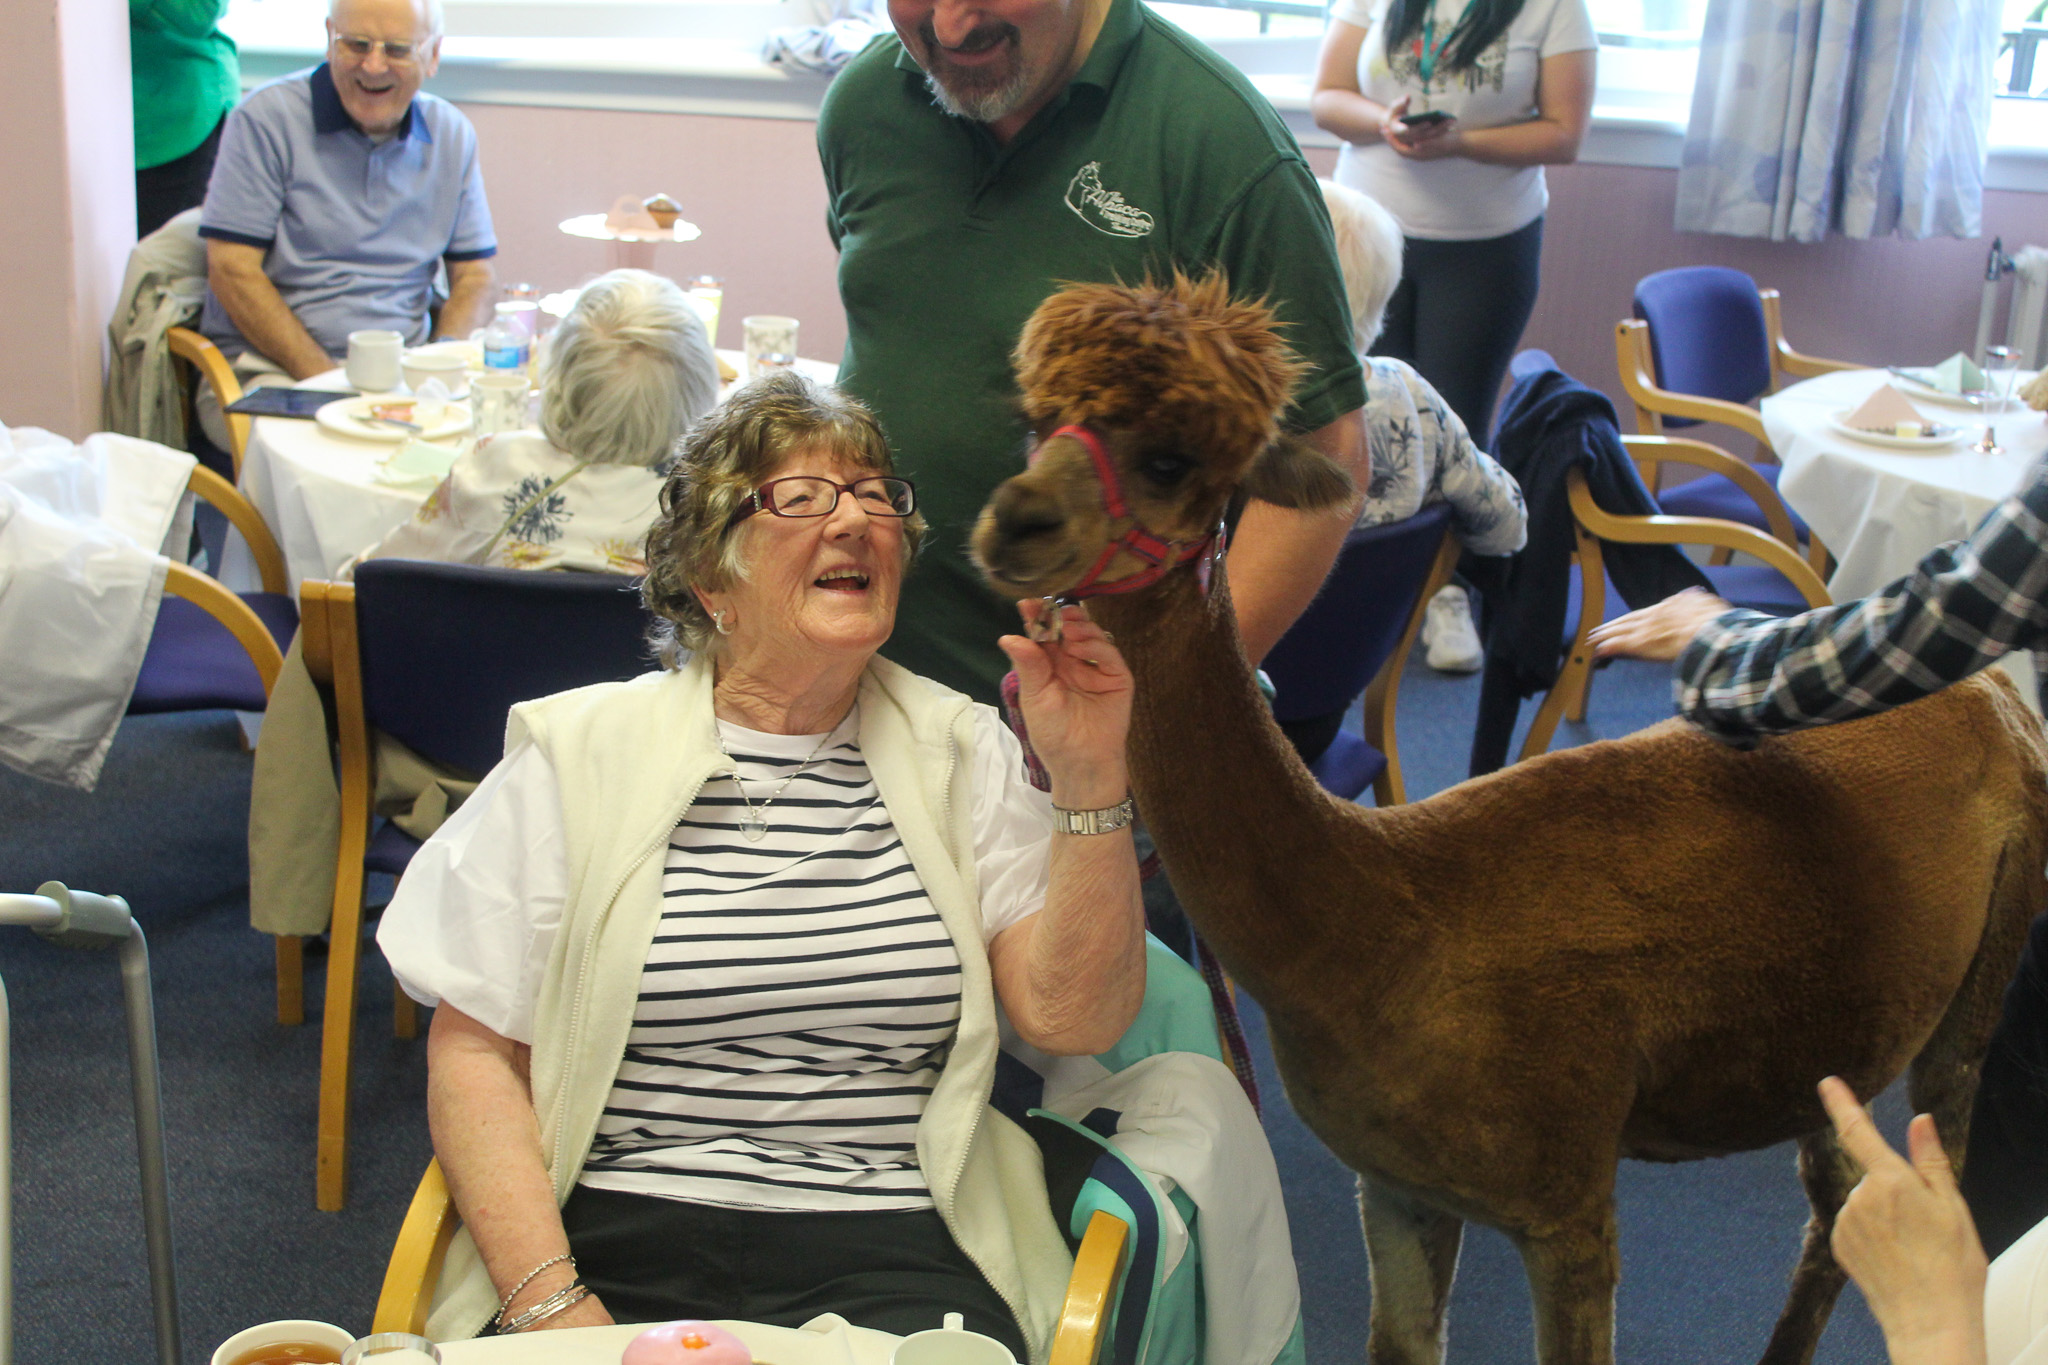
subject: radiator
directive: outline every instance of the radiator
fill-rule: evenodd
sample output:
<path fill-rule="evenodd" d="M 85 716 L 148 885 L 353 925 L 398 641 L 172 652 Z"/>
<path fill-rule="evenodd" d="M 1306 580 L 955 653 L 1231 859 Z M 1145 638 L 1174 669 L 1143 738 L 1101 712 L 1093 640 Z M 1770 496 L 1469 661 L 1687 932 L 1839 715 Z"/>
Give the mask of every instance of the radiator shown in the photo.
<path fill-rule="evenodd" d="M 2034 370 L 2048 366 L 2048 249 L 2029 245 L 2014 256 L 2014 284 L 2008 316 L 2007 344 L 2014 348 L 2021 369 Z"/>
<path fill-rule="evenodd" d="M 2016 256 L 2007 257 L 1996 239 L 1989 252 L 1982 291 L 1974 357 L 1981 366 L 1985 360 L 1985 350 L 1992 340 L 1999 284 L 2002 275 L 2010 272 L 2014 278 L 2004 342 L 2014 350 L 2019 367 L 2030 370 L 2048 368 L 2048 250 L 2037 246 L 2024 247 Z"/>

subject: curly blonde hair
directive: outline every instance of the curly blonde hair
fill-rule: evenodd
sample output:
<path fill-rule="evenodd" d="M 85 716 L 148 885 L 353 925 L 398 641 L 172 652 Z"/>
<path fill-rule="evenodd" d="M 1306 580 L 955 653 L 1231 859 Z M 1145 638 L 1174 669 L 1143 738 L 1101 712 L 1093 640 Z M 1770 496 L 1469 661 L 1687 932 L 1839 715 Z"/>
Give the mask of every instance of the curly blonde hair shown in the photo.
<path fill-rule="evenodd" d="M 826 447 L 859 470 L 879 474 L 893 473 L 893 460 L 878 423 L 866 406 L 830 387 L 816 384 L 794 371 L 778 371 L 745 386 L 691 430 L 661 494 L 661 512 L 647 532 L 642 600 L 657 619 L 649 637 L 665 668 L 679 668 L 686 653 L 715 652 L 720 637 L 696 592 L 723 590 L 748 575 L 742 552 L 744 522 L 731 521 L 736 508 L 761 484 L 774 476 L 790 455 L 808 448 Z M 921 515 L 914 513 L 902 523 L 905 567 L 921 547 L 927 527 Z"/>

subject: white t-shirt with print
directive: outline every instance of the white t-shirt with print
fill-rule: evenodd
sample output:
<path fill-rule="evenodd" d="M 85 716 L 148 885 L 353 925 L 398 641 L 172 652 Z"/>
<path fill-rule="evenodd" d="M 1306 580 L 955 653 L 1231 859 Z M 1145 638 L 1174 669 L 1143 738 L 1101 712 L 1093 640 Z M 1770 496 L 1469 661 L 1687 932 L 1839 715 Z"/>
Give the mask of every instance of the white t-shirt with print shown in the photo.
<path fill-rule="evenodd" d="M 1336 0 L 1331 18 L 1367 30 L 1358 58 L 1358 89 L 1368 98 L 1387 106 L 1409 95 L 1411 113 L 1437 109 L 1456 117 L 1467 130 L 1524 122 L 1537 114 L 1536 91 L 1540 62 L 1550 56 L 1595 48 L 1598 42 L 1585 0 L 1526 0 L 1518 16 L 1472 67 L 1452 70 L 1440 55 L 1430 82 L 1423 82 L 1416 41 L 1388 60 L 1384 25 L 1391 6 L 1387 0 Z M 1537 219 L 1548 206 L 1543 168 L 1498 166 L 1453 156 L 1426 162 L 1405 160 L 1383 141 L 1364 146 L 1345 144 L 1340 154 L 1334 179 L 1375 199 L 1389 211 L 1409 237 L 1434 240 L 1478 240 L 1510 234 Z M 1436 0 L 1430 12 L 1436 35 L 1447 35 L 1465 12 L 1466 0 Z"/>

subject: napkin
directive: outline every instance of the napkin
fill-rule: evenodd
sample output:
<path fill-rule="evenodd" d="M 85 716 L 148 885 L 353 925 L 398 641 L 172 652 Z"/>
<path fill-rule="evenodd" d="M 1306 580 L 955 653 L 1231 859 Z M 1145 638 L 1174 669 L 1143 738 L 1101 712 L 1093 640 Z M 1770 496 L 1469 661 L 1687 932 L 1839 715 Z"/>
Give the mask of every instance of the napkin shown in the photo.
<path fill-rule="evenodd" d="M 420 406 L 446 407 L 452 403 L 452 395 L 440 378 L 430 378 L 413 393 Z"/>
<path fill-rule="evenodd" d="M 461 448 L 434 444 L 410 437 L 398 446 L 376 471 L 375 478 L 378 483 L 393 487 L 431 491 L 446 476 L 461 453 Z"/>
<path fill-rule="evenodd" d="M 636 232 L 657 233 L 661 231 L 638 197 L 626 195 L 616 200 L 606 217 L 606 228 L 613 232 Z"/>
<path fill-rule="evenodd" d="M 1985 373 L 1963 353 L 1959 352 L 1925 372 L 1925 379 L 1930 386 L 1948 393 L 1980 392 L 1989 387 Z"/>
<path fill-rule="evenodd" d="M 1840 419 L 1845 426 L 1855 429 L 1893 434 L 1902 425 L 1912 426 L 1915 435 L 1927 423 L 1925 418 L 1903 394 L 1889 384 L 1884 384 L 1872 393 L 1861 405 Z"/>

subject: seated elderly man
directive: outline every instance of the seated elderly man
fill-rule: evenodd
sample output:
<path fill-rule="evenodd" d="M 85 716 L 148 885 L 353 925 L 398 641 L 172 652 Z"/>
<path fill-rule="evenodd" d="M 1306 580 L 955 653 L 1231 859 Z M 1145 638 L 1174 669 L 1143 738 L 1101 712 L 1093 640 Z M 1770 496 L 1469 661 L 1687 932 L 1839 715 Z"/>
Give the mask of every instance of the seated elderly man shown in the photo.
<path fill-rule="evenodd" d="M 246 373 L 276 368 L 299 380 L 332 368 L 355 329 L 395 329 L 411 343 L 426 341 L 436 265 L 446 261 L 450 293 L 440 312 L 440 334 L 466 337 L 490 312 L 496 245 L 483 188 L 474 129 L 455 107 L 419 89 L 437 67 L 442 23 L 440 0 L 333 0 L 327 21 L 328 61 L 256 88 L 228 117 L 198 230 L 207 243 L 209 287 L 201 328 Z"/>

